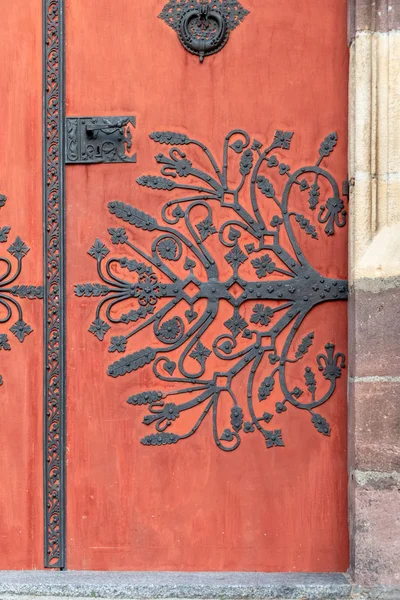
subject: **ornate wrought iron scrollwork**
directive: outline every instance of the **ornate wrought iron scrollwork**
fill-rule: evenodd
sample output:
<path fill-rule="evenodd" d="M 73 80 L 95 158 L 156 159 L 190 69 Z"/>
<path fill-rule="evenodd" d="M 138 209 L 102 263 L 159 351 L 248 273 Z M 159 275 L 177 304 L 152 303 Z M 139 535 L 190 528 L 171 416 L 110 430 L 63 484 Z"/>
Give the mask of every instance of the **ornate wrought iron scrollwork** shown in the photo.
<path fill-rule="evenodd" d="M 159 16 L 177 32 L 180 41 L 186 50 L 199 56 L 201 62 L 208 56 L 220 51 L 228 41 L 230 32 L 237 27 L 249 12 L 236 0 L 170 0 Z"/>
<path fill-rule="evenodd" d="M 0 263 L 4 268 L 0 276 L 0 324 L 4 325 L 10 321 L 15 316 L 16 320 L 9 329 L 10 331 L 21 344 L 25 339 L 33 330 L 31 326 L 24 320 L 23 309 L 20 300 L 43 299 L 43 287 L 16 283 L 22 271 L 22 263 L 24 258 L 30 249 L 18 235 L 13 243 L 10 244 L 7 250 L 10 255 L 17 261 L 15 266 L 10 259 L 4 256 L 0 256 Z M 6 333 L 0 332 L 0 350 L 11 351 L 11 341 Z M 11 228 L 10 226 L 2 226 L 0 229 L 0 244 L 8 243 L 8 238 Z M 4 206 L 6 202 L 6 196 L 0 194 L 0 208 Z M 0 374 L 0 386 L 4 383 Z"/>
<path fill-rule="evenodd" d="M 273 153 L 274 149 L 289 150 L 293 132 L 276 131 L 271 144 L 265 147 L 242 130 L 233 130 L 224 139 L 222 167 L 204 144 L 181 133 L 156 131 L 149 136 L 158 144 L 171 147 L 168 153 L 155 156 L 162 175 L 142 175 L 137 181 L 139 185 L 164 193 L 178 192 L 178 196 L 162 206 L 162 222 L 133 206 L 116 200 L 108 204 L 110 213 L 127 224 L 153 234 L 150 254 L 134 243 L 123 226 L 108 229 L 113 244 L 127 249 L 128 256 L 113 256 L 103 242 L 97 239 L 88 253 L 96 260 L 100 281 L 75 285 L 76 296 L 101 298 L 89 331 L 102 342 L 112 326 L 126 326 L 128 333 L 111 337 L 109 352 L 125 354 L 108 367 L 108 375 L 117 378 L 152 364 L 154 376 L 169 384 L 167 390 L 149 390 L 134 394 L 128 400 L 129 405 L 149 407 L 143 422 L 157 431 L 140 440 L 147 446 L 173 444 L 194 434 L 208 414 L 212 415 L 214 440 L 218 447 L 226 451 L 236 450 L 241 440 L 241 433 L 260 432 L 268 448 L 284 445 L 281 429 L 270 426 L 275 414 L 286 412 L 289 407 L 309 412 L 312 424 L 320 434 L 330 435 L 330 426 L 317 409 L 331 397 L 345 365 L 345 357 L 329 341 L 316 357 L 316 365 L 303 365 L 304 389 L 288 385 L 287 369 L 304 359 L 314 342 L 314 331 L 308 331 L 296 348 L 292 348 L 296 334 L 308 313 L 319 304 L 348 298 L 347 281 L 322 276 L 306 259 L 299 240 L 306 236 L 318 243 L 318 230 L 328 236 L 346 224 L 346 214 L 336 181 L 321 164 L 332 152 L 337 142 L 337 133 L 330 133 L 321 143 L 316 163 L 293 171 Z M 156 343 L 127 354 L 128 346 L 140 331 L 152 329 Z M 170 428 L 187 411 L 193 410 L 197 420 L 192 428 L 184 433 L 171 433 Z M 217 416 L 223 395 L 231 404 L 230 425 L 221 432 L 218 428 Z M 307 217 L 290 208 L 290 196 L 294 189 L 306 200 L 309 212 Z M 212 330 L 222 302 L 230 304 L 231 312 L 223 322 L 224 332 Z M 210 167 L 208 171 L 196 167 L 188 150 L 201 151 Z M 211 355 L 227 364 L 227 368 L 207 375 L 207 363 Z M 247 382 L 246 402 L 235 393 L 233 384 L 238 376 Z M 260 404 L 275 394 L 279 386 L 280 396 L 274 407 L 259 414 Z M 232 186 L 230 157 L 236 155 L 239 185 Z M 232 274 L 221 279 L 219 265 L 223 256 Z M 313 368 L 319 370 L 325 388 L 317 394 L 318 381 Z M 184 403 L 172 402 L 171 397 L 187 394 Z M 281 194 L 269 173 L 273 171 L 280 182 Z M 244 315 L 244 306 L 251 301 L 251 314 Z M 249 193 L 246 205 L 240 199 Z M 123 302 L 131 307 L 123 313 Z M 221 220 L 223 211 L 227 213 L 226 221 Z"/>

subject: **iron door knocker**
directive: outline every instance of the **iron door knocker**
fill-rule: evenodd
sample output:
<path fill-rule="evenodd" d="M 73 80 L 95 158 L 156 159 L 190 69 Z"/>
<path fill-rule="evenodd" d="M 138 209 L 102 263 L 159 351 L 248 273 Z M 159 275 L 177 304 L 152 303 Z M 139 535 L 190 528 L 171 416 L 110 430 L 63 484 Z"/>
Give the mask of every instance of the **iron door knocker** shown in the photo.
<path fill-rule="evenodd" d="M 202 4 L 197 7 L 183 14 L 179 27 L 179 38 L 183 46 L 190 52 L 199 56 L 201 62 L 203 62 L 205 56 L 215 53 L 222 49 L 228 40 L 229 34 L 226 18 L 219 10 L 210 8 L 210 4 Z"/>
<path fill-rule="evenodd" d="M 175 30 L 181 43 L 186 50 L 200 57 L 200 62 L 203 62 L 205 57 L 219 52 L 226 44 L 229 38 L 230 32 L 236 28 L 249 13 L 237 0 L 170 0 L 159 15 L 169 26 Z"/>

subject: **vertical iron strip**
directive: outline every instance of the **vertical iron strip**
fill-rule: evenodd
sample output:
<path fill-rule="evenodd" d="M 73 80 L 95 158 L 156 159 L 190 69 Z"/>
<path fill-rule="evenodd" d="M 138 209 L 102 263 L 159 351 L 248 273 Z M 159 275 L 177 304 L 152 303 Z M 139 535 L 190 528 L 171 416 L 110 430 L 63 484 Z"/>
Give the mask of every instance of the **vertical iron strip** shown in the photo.
<path fill-rule="evenodd" d="M 64 0 L 43 0 L 43 193 L 44 245 L 44 378 L 44 567 L 61 569 L 65 567 L 65 250 L 65 209 L 64 178 L 65 165 L 64 144 L 65 105 L 64 88 Z"/>

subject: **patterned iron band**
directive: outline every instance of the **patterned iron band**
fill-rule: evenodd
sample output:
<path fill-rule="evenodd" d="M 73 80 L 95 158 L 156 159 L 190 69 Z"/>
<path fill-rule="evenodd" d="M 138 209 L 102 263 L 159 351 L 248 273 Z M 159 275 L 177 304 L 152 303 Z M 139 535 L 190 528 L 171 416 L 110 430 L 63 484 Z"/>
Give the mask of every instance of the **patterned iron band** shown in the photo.
<path fill-rule="evenodd" d="M 64 0 L 43 0 L 43 96 L 44 100 L 43 113 L 43 177 L 44 257 L 45 287 L 44 298 L 44 350 L 45 364 L 44 387 L 44 539 L 45 551 L 44 562 L 46 567 L 61 568 L 65 567 L 65 490 L 64 486 L 65 452 L 65 321 L 64 214 L 64 125 L 65 113 L 64 88 Z"/>
<path fill-rule="evenodd" d="M 108 229 L 113 244 L 126 252 L 126 256 L 115 254 L 98 238 L 88 252 L 96 261 L 100 281 L 75 285 L 76 296 L 100 298 L 89 331 L 102 342 L 112 327 L 125 328 L 127 333 L 111 336 L 109 352 L 125 355 L 108 367 L 108 375 L 116 379 L 151 364 L 155 377 L 168 384 L 168 391 L 148 390 L 132 395 L 127 401 L 132 406 L 147 406 L 149 411 L 142 422 L 156 429 L 140 441 L 149 446 L 173 444 L 194 435 L 207 415 L 211 413 L 214 441 L 221 450 L 233 451 L 240 445 L 242 433 L 259 432 L 268 448 L 285 445 L 281 429 L 271 427 L 274 416 L 291 408 L 308 412 L 317 431 L 328 437 L 331 425 L 317 411 L 333 394 L 345 364 L 345 357 L 329 340 L 316 356 L 316 366 L 324 383 L 322 392 L 316 392 L 319 382 L 311 364 L 303 364 L 304 388 L 288 386 L 287 372 L 291 365 L 302 361 L 314 343 L 314 331 L 309 331 L 296 348 L 292 348 L 296 334 L 309 312 L 318 304 L 347 299 L 348 281 L 326 277 L 314 269 L 302 252 L 300 231 L 318 244 L 318 232 L 312 221 L 322 224 L 327 237 L 346 225 L 346 211 L 335 180 L 322 164 L 337 144 L 337 133 L 331 133 L 321 142 L 316 163 L 293 171 L 272 152 L 276 149 L 289 149 L 293 132 L 277 131 L 268 147 L 253 139 L 244 130 L 232 130 L 224 139 L 221 164 L 204 144 L 181 133 L 155 132 L 149 136 L 158 144 L 171 147 L 169 152 L 155 155 L 162 175 L 145 175 L 138 178 L 138 184 L 163 194 L 174 193 L 175 198 L 163 203 L 161 221 L 131 205 L 118 201 L 109 202 L 109 212 L 124 223 L 152 233 L 151 253 L 146 252 L 133 241 L 124 227 L 114 226 Z M 128 354 L 128 346 L 137 347 L 136 334 L 145 329 L 152 331 L 158 343 Z M 294 189 L 307 201 L 309 218 L 290 208 L 290 196 Z M 170 431 L 187 410 L 196 416 L 193 427 L 182 433 Z M 217 417 L 228 396 L 231 402 L 230 426 L 220 431 Z M 230 303 L 232 314 L 224 323 L 225 333 L 215 321 L 222 301 Z M 210 169 L 204 170 L 196 167 L 189 153 L 192 147 L 200 148 Z M 281 394 L 273 409 L 259 412 L 260 402 L 266 401 L 279 386 Z M 227 367 L 206 376 L 207 362 L 212 354 Z M 247 384 L 247 398 L 237 398 L 233 383 L 239 375 Z M 218 257 L 223 256 L 231 272 L 229 277 L 221 279 Z M 235 156 L 239 183 L 235 188 L 229 184 L 234 167 L 229 158 Z M 248 212 L 241 200 L 249 188 L 252 213 Z M 242 308 L 252 300 L 250 323 L 245 317 Z M 254 276 L 243 274 L 242 265 L 249 260 Z M 281 183 L 274 185 L 267 175 L 274 171 Z M 170 398 L 185 393 L 184 402 L 178 404 Z M 255 382 L 259 369 L 263 376 L 255 391 Z M 220 250 L 215 251 L 214 235 L 220 244 Z M 217 228 L 222 214 L 227 214 L 226 220 Z M 284 337 L 283 345 L 277 345 L 278 337 Z M 204 340 L 211 337 L 212 347 Z M 250 419 L 244 419 L 244 407 Z"/>

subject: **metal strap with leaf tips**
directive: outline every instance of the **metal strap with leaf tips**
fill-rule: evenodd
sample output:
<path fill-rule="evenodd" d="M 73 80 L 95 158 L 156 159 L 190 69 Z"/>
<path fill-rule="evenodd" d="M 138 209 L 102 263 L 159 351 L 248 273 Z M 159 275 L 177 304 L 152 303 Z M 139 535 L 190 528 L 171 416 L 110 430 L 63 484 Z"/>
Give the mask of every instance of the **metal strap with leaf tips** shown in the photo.
<path fill-rule="evenodd" d="M 238 128 L 224 138 L 221 166 L 204 144 L 181 133 L 162 131 L 149 135 L 154 142 L 170 150 L 155 156 L 161 175 L 142 175 L 137 181 L 139 185 L 153 190 L 160 195 L 173 193 L 176 197 L 163 203 L 160 220 L 129 204 L 114 200 L 108 204 L 109 211 L 116 219 L 151 233 L 151 252 L 146 252 L 131 239 L 123 226 L 109 228 L 112 243 L 125 249 L 127 256 L 114 256 L 102 241 L 96 240 L 89 253 L 96 261 L 100 282 L 76 284 L 75 295 L 99 298 L 95 317 L 88 330 L 102 342 L 112 327 L 126 325 L 127 334 L 110 337 L 109 352 L 124 354 L 108 367 L 108 376 L 118 378 L 151 364 L 154 375 L 167 384 L 167 390 L 144 390 L 127 399 L 130 405 L 149 408 L 143 423 L 155 430 L 141 440 L 144 445 L 156 446 L 176 443 L 193 435 L 210 413 L 215 444 L 224 451 L 233 451 L 239 446 L 243 433 L 260 432 L 268 448 L 284 445 L 282 431 L 272 425 L 274 416 L 290 408 L 309 412 L 312 425 L 323 435 L 330 435 L 330 426 L 317 410 L 332 396 L 345 364 L 345 358 L 329 341 L 317 357 L 316 366 L 325 384 L 324 393 L 317 394 L 318 380 L 311 364 L 303 367 L 305 389 L 291 388 L 287 381 L 287 367 L 303 360 L 314 341 L 314 331 L 308 332 L 296 348 L 292 348 L 295 336 L 308 313 L 318 304 L 347 299 L 348 281 L 326 277 L 315 270 L 304 255 L 299 241 L 305 235 L 319 243 L 315 221 L 324 225 L 323 232 L 329 237 L 346 224 L 346 213 L 335 178 L 321 165 L 337 144 L 337 133 L 330 133 L 321 143 L 315 164 L 293 170 L 273 154 L 274 149 L 289 150 L 293 132 L 277 131 L 267 147 Z M 184 434 L 170 431 L 182 414 L 193 409 L 198 416 L 199 405 L 203 408 L 193 427 Z M 224 321 L 225 332 L 215 331 L 209 348 L 204 340 L 210 337 L 222 301 L 229 303 L 233 312 Z M 220 432 L 217 420 L 221 395 L 231 399 L 230 426 Z M 135 350 L 135 335 L 146 328 L 152 328 L 159 344 Z M 293 188 L 303 195 L 309 212 L 308 217 L 290 209 L 290 195 Z M 231 272 L 229 278 L 221 279 L 215 253 L 211 241 L 216 239 Z M 191 147 L 200 149 L 209 167 L 208 171 L 195 167 L 188 153 Z M 259 413 L 259 407 L 279 387 L 281 395 L 272 412 Z M 230 155 L 238 157 L 238 186 L 229 185 Z M 206 377 L 207 363 L 212 354 L 227 367 Z M 247 398 L 237 398 L 232 385 L 239 376 L 247 382 Z M 280 195 L 267 175 L 271 169 L 282 182 Z M 131 309 L 116 318 L 114 308 L 124 301 Z M 254 300 L 250 322 L 245 319 L 242 306 Z M 216 225 L 215 212 L 230 214 L 220 227 Z M 186 302 L 188 309 L 180 316 L 173 313 L 180 302 Z M 286 336 L 279 355 L 276 340 L 281 334 Z M 186 276 L 180 277 L 174 267 L 182 262 Z M 262 383 L 255 389 L 255 377 L 261 367 Z M 244 276 L 242 266 L 246 262 L 254 276 Z M 179 404 L 171 399 L 185 393 L 185 400 Z M 240 198 L 248 192 L 250 198 L 245 207 Z M 170 356 L 175 350 L 180 355 L 176 362 Z M 242 236 L 250 237 L 251 243 L 242 244 Z M 196 302 L 204 298 L 201 310 L 197 309 Z M 250 420 L 244 420 L 244 402 Z"/>
<path fill-rule="evenodd" d="M 0 305 L 3 313 L 0 319 L 0 325 L 4 325 L 15 318 L 15 322 L 10 326 L 9 330 L 18 341 L 18 342 L 23 343 L 25 339 L 33 330 L 31 326 L 24 320 L 23 309 L 20 300 L 43 299 L 43 287 L 16 283 L 22 272 L 22 263 L 24 258 L 30 249 L 18 235 L 15 240 L 8 246 L 7 251 L 14 259 L 16 263 L 4 256 L 0 255 L 0 264 L 4 267 L 4 271 L 0 277 Z M 12 342 L 7 333 L 0 331 L 0 350 L 10 351 Z M 12 227 L 8 226 L 0 226 L 0 243 L 3 244 L 9 243 L 9 235 Z M 6 204 L 6 196 L 0 194 L 0 208 Z M 3 379 L 0 374 L 0 385 L 3 385 Z"/>

